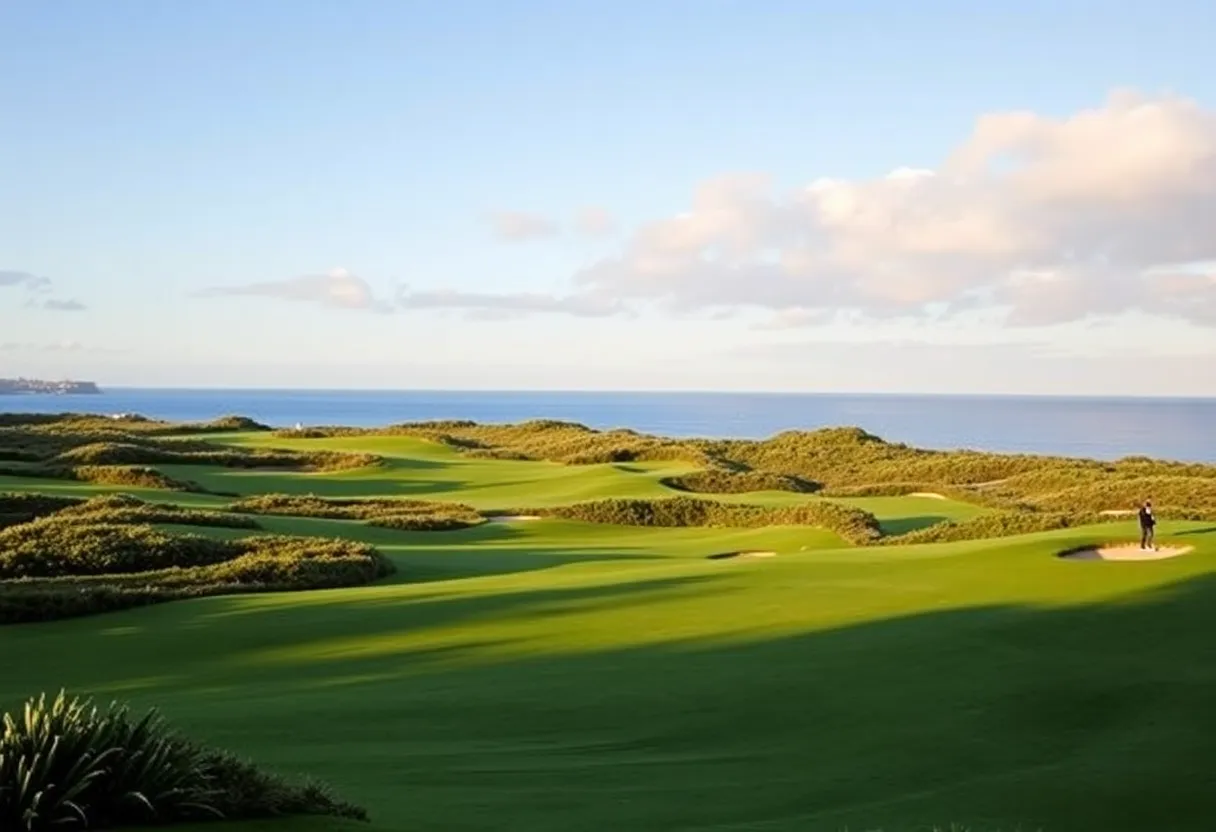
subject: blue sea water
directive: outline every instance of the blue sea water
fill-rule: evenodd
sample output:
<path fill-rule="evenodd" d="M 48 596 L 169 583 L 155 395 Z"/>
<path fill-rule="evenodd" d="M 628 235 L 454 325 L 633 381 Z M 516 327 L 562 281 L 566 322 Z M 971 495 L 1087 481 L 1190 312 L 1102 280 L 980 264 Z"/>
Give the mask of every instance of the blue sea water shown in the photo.
<path fill-rule="evenodd" d="M 428 419 L 469 419 L 481 422 L 512 422 L 539 417 L 575 421 L 597 428 L 628 427 L 639 431 L 670 436 L 762 438 L 783 430 L 855 425 L 886 439 L 929 448 L 969 448 L 994 451 L 1047 453 L 1103 459 L 1134 455 L 1216 463 L 1216 399 L 1186 399 L 816 394 L 418 391 L 222 390 L 114 389 L 97 396 L 0 396 L 0 412 L 54 412 L 131 413 L 177 421 L 205 420 L 234 413 L 277 426 L 308 425 L 373 426 Z"/>

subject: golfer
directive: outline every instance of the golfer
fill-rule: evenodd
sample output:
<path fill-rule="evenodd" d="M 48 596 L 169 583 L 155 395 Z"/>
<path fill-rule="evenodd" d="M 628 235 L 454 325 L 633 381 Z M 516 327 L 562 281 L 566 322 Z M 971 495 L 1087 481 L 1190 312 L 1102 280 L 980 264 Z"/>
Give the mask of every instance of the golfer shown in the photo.
<path fill-rule="evenodd" d="M 1142 550 L 1150 548 L 1155 549 L 1154 531 L 1156 523 L 1153 513 L 1151 500 L 1145 500 L 1138 513 L 1141 532 L 1141 541 L 1140 546 Z"/>

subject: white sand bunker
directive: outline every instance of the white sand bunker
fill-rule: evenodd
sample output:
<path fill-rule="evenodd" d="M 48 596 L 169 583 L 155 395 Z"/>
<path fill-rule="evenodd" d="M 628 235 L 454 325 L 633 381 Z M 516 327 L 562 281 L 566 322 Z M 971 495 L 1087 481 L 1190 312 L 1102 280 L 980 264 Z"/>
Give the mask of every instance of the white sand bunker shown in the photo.
<path fill-rule="evenodd" d="M 489 523 L 504 523 L 519 522 L 536 521 L 542 519 L 539 515 L 501 515 L 499 516 L 491 516 L 486 518 Z"/>
<path fill-rule="evenodd" d="M 1109 561 L 1144 561 L 1168 559 L 1186 554 L 1193 550 L 1193 546 L 1162 546 L 1156 549 L 1145 550 L 1134 544 L 1126 544 L 1087 548 L 1064 553 L 1059 557 L 1068 560 Z"/>
<path fill-rule="evenodd" d="M 738 559 L 765 558 L 777 557 L 777 552 L 769 550 L 746 550 L 721 553 L 710 555 L 707 558 L 713 560 Z"/>
<path fill-rule="evenodd" d="M 933 492 L 913 492 L 908 494 L 909 497 L 929 498 L 930 499 L 945 500 L 949 498 L 939 493 Z"/>

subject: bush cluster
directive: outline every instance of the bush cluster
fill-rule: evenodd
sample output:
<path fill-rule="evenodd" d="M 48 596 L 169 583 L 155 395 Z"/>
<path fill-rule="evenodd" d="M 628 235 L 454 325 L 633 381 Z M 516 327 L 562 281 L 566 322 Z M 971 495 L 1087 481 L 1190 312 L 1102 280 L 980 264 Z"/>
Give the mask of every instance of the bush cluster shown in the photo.
<path fill-rule="evenodd" d="M 184 508 L 179 506 L 147 502 L 126 494 L 101 495 L 69 506 L 57 511 L 58 518 L 77 518 L 116 524 L 168 524 L 190 526 L 247 529 L 261 529 L 261 524 L 252 517 L 236 513 Z"/>
<path fill-rule="evenodd" d="M 169 534 L 150 527 L 67 519 L 51 516 L 0 531 L 0 580 L 20 578 L 43 578 L 67 576 L 108 575 L 200 566 L 231 559 L 239 554 L 238 543 L 192 535 Z"/>
<path fill-rule="evenodd" d="M 177 599 L 222 594 L 332 588 L 366 584 L 395 572 L 393 564 L 374 547 L 345 540 L 264 535 L 228 540 L 166 533 L 147 526 L 132 526 L 52 516 L 0 531 L 0 623 L 18 623 L 76 616 Z"/>
<path fill-rule="evenodd" d="M 1078 513 L 1054 513 L 1019 511 L 1009 511 L 989 514 L 962 521 L 947 521 L 903 534 L 882 538 L 881 545 L 902 545 L 951 542 L 1013 536 L 1102 523 L 1120 519 L 1109 515 Z"/>
<path fill-rule="evenodd" d="M 23 523 L 54 514 L 70 507 L 82 504 L 84 499 L 24 492 L 0 492 L 0 529 Z"/>
<path fill-rule="evenodd" d="M 811 493 L 820 489 L 819 483 L 799 477 L 765 471 L 748 470 L 740 471 L 723 468 L 708 468 L 687 474 L 661 479 L 663 484 L 675 490 L 697 493 L 737 494 L 764 491 L 783 491 L 801 493 Z"/>
<path fill-rule="evenodd" d="M 232 504 L 230 510 L 237 513 L 284 515 L 343 520 L 360 520 L 372 525 L 401 530 L 420 531 L 439 531 L 465 528 L 483 523 L 484 519 L 475 509 L 465 504 L 403 499 L 342 499 L 305 495 L 267 494 L 242 499 Z"/>
<path fill-rule="evenodd" d="M 135 488 L 179 491 L 191 493 L 206 493 L 206 489 L 196 483 L 171 477 L 154 468 L 145 466 L 107 465 L 83 465 L 79 466 L 43 469 L 52 476 L 60 478 L 105 485 L 119 486 Z"/>
<path fill-rule="evenodd" d="M 157 445 L 107 441 L 81 445 L 59 453 L 51 463 L 72 466 L 99 466 L 155 464 L 208 465 L 231 468 L 276 468 L 321 471 L 338 471 L 378 464 L 382 459 L 374 455 L 328 451 L 299 452 L 290 450 L 229 447 L 221 447 L 205 442 L 166 441 Z"/>
<path fill-rule="evenodd" d="M 784 525 L 800 525 L 821 527 L 836 533 L 849 542 L 859 545 L 871 544 L 881 536 L 878 522 L 873 515 L 860 509 L 833 502 L 817 500 L 793 506 L 767 507 L 724 503 L 688 497 L 657 499 L 608 499 L 533 510 L 524 510 L 516 513 L 555 517 L 584 522 L 631 526 L 668 527 L 736 527 L 753 528 Z"/>
<path fill-rule="evenodd" d="M 820 494 L 825 497 L 853 498 L 860 497 L 896 497 L 917 494 L 936 494 L 945 498 L 987 507 L 1004 510 L 1031 510 L 1032 507 L 1003 492 L 991 489 L 935 483 L 921 483 L 893 482 L 891 483 L 877 483 L 855 486 L 841 486 L 823 489 Z"/>
<path fill-rule="evenodd" d="M 1043 494 L 1037 494 L 1029 498 L 1036 507 L 1049 511 L 1083 511 L 1134 510 L 1144 499 L 1151 498 L 1156 505 L 1195 509 L 1216 509 L 1216 478 L 1180 476 L 1108 477 L 1107 478 Z"/>
<path fill-rule="evenodd" d="M 16 832 L 41 832 L 169 824 L 188 821 L 249 819 L 294 815 L 326 815 L 367 821 L 366 810 L 331 796 L 327 788 L 317 783 L 293 784 L 231 754 L 201 746 L 173 732 L 154 710 L 136 721 L 125 707 L 114 703 L 103 711 L 87 700 L 60 694 L 51 701 L 44 694 L 26 701 L 21 710 L 4 714 L 0 729 L 0 829 Z"/>
<path fill-rule="evenodd" d="M 205 465 L 248 469 L 261 468 L 325 472 L 365 467 L 383 462 L 377 455 L 331 451 L 302 451 L 224 446 L 189 436 L 232 431 L 267 430 L 266 426 L 241 417 L 226 417 L 211 423 L 178 425 L 141 419 L 113 419 L 67 416 L 25 420 L 13 417 L 0 420 L 0 460 L 11 463 L 0 472 L 20 476 L 79 480 L 111 485 L 193 491 L 203 490 L 198 485 L 171 477 L 149 466 L 168 465 Z"/>

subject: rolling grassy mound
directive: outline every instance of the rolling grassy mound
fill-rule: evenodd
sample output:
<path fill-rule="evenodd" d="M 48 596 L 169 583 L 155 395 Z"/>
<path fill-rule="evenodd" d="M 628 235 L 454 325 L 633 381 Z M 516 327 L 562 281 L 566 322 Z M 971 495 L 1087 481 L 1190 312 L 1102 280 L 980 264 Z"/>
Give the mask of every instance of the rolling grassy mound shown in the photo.
<path fill-rule="evenodd" d="M 454 423 L 281 434 L 256 426 L 188 433 L 142 421 L 111 442 L 182 443 L 195 458 L 156 465 L 165 475 L 198 483 L 205 492 L 134 489 L 139 498 L 85 498 L 128 488 L 26 475 L 0 477 L 3 551 L 46 572 L 99 564 L 101 574 L 7 578 L 13 581 L 127 584 L 177 572 L 226 568 L 242 558 L 208 562 L 215 552 L 247 552 L 282 539 L 392 564 L 347 586 L 269 593 L 234 590 L 84 618 L 0 627 L 0 706 L 60 687 L 158 709 L 191 737 L 254 759 L 289 778 L 317 777 L 371 813 L 371 824 L 321 816 L 179 827 L 247 832 L 403 832 L 407 830 L 929 830 L 1208 830 L 1215 815 L 1216 700 L 1216 523 L 1203 519 L 1214 468 L 1133 459 L 1114 463 L 919 451 L 850 430 L 781 435 L 765 442 L 678 441 L 543 422 L 502 427 Z M 1099 512 L 1135 504 L 1151 484 L 1179 513 L 1159 528 L 1160 542 L 1194 548 L 1185 556 L 1153 562 L 1073 562 L 1058 553 L 1134 540 L 1135 521 Z M 376 464 L 339 470 L 218 464 L 197 444 L 213 443 L 217 454 L 367 454 Z M 47 420 L 32 425 L 66 451 L 75 425 L 96 442 L 96 423 Z M 158 559 L 151 573 L 125 572 L 132 549 Z M 409 517 L 458 517 L 442 530 Z M 29 433 L 32 424 L 0 419 L 1 429 Z M 779 488 L 789 476 L 816 488 Z M 869 530 L 851 538 L 844 517 Z M 772 558 L 717 557 L 762 551 Z"/>

